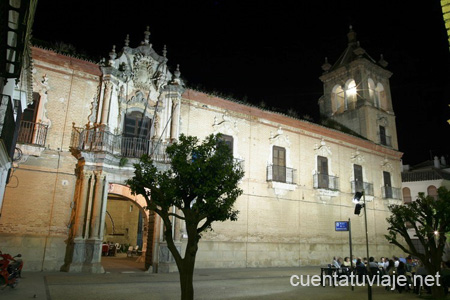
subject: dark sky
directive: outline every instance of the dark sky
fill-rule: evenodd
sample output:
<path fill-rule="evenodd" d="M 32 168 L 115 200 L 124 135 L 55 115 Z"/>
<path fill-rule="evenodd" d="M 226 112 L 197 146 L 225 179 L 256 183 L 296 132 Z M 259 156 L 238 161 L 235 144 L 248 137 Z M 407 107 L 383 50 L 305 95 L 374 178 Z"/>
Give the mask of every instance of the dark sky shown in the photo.
<path fill-rule="evenodd" d="M 161 54 L 163 46 L 167 45 L 169 65 L 173 69 L 180 63 L 182 76 L 189 86 L 206 91 L 219 93 L 255 104 L 263 103 L 281 110 L 295 109 L 300 116 L 308 115 L 318 121 L 319 113 L 317 102 L 324 90 L 318 76 L 322 74 L 321 66 L 326 56 L 332 65 L 346 48 L 349 25 L 353 27 L 363 48 L 377 61 L 382 53 L 393 75 L 390 81 L 398 132 L 400 151 L 404 152 L 403 163 L 412 164 L 427 160 L 430 156 L 450 154 L 450 126 L 446 121 L 450 116 L 450 53 L 439 0 L 412 2 L 390 0 L 364 1 L 269 1 L 201 0 L 193 1 L 147 0 L 123 1 L 122 5 L 116 1 L 94 0 L 63 1 L 39 0 L 32 34 L 36 39 L 52 42 L 60 41 L 74 45 L 79 52 L 84 52 L 96 59 L 107 56 L 113 44 L 122 49 L 126 34 L 130 34 L 130 47 L 136 47 L 143 39 L 146 26 L 150 26 L 150 41 L 157 52 Z"/>

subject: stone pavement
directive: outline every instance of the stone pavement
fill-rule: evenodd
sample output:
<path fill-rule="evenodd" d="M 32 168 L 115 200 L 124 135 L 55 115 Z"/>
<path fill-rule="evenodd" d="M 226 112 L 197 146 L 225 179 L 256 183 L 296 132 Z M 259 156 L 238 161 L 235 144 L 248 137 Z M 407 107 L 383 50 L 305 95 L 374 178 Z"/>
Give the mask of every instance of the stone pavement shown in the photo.
<path fill-rule="evenodd" d="M 76 274 L 60 272 L 23 272 L 23 278 L 16 289 L 6 288 L 0 291 L 0 299 L 11 300 L 37 299 L 46 300 L 97 299 L 122 300 L 171 300 L 180 298 L 180 291 L 178 273 L 155 274 L 144 272 L 142 263 L 135 263 L 136 258 L 127 259 L 123 257 L 113 258 L 106 257 L 101 260 L 107 274 Z M 195 271 L 194 280 L 195 299 L 213 300 L 218 299 L 232 299 L 236 300 L 247 299 L 274 299 L 278 300 L 291 299 L 317 300 L 322 299 L 338 300 L 351 299 L 367 299 L 367 287 L 355 287 L 353 292 L 350 287 L 313 287 L 291 286 L 290 281 L 291 275 L 317 275 L 321 272 L 319 267 L 306 267 L 294 268 L 259 268 L 225 269 L 199 269 Z M 393 300 L 420 299 L 416 294 L 386 291 L 383 287 L 373 287 L 373 299 Z"/>

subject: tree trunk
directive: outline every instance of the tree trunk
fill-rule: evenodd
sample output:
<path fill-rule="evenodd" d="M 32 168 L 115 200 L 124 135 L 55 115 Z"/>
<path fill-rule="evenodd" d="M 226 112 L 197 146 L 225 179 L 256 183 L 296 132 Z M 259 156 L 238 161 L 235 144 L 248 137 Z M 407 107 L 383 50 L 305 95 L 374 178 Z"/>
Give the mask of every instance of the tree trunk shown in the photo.
<path fill-rule="evenodd" d="M 442 280 L 440 280 L 440 286 L 437 286 L 436 284 L 431 287 L 432 295 L 434 299 L 438 300 L 445 299 L 445 295 L 443 286 L 442 285 Z"/>
<path fill-rule="evenodd" d="M 154 233 L 155 213 L 151 210 L 149 214 L 148 224 L 147 241 L 147 245 L 145 257 L 145 269 L 148 270 L 153 264 L 153 247 Z"/>
<path fill-rule="evenodd" d="M 181 294 L 181 300 L 193 300 L 194 298 L 193 277 L 196 255 L 198 249 L 196 232 L 196 226 L 192 226 L 192 228 L 188 228 L 188 233 L 192 232 L 188 237 L 188 241 L 187 246 L 185 251 L 185 255 L 179 267 L 180 276 Z M 195 227 L 195 230 L 189 230 Z M 192 233 L 194 231 L 195 233 Z"/>
<path fill-rule="evenodd" d="M 440 265 L 442 256 L 439 252 L 437 256 L 433 256 L 431 257 L 431 261 L 428 263 L 424 263 L 429 275 L 432 275 L 434 278 L 434 284 L 431 288 L 433 299 L 440 300 L 445 298 L 445 296 L 443 284 L 443 280 L 442 276 L 438 279 L 435 277 L 437 273 L 441 273 Z"/>
<path fill-rule="evenodd" d="M 193 300 L 194 298 L 193 278 L 194 266 L 194 262 L 196 261 L 189 261 L 191 260 L 186 261 L 186 257 L 183 261 L 183 267 L 180 271 L 180 275 L 181 295 L 181 300 Z"/>

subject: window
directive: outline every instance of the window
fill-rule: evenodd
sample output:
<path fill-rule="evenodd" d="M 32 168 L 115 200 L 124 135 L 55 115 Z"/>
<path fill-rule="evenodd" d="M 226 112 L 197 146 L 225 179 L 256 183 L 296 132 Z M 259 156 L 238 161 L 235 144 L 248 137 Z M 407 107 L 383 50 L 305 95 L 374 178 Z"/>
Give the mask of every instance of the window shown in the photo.
<path fill-rule="evenodd" d="M 368 79 L 369 97 L 371 101 L 372 101 L 374 106 L 378 108 L 379 106 L 378 100 L 378 96 L 376 91 L 375 89 L 375 85 L 374 81 L 370 78 Z"/>
<path fill-rule="evenodd" d="M 318 187 L 321 188 L 328 188 L 329 186 L 328 166 L 328 160 L 327 158 L 322 156 L 318 156 L 317 160 L 318 180 Z"/>
<path fill-rule="evenodd" d="M 132 112 L 125 115 L 124 127 L 123 134 L 126 137 L 133 137 L 145 139 L 149 139 L 150 135 L 151 119 L 145 116 L 144 117 L 142 112 Z"/>
<path fill-rule="evenodd" d="M 335 113 L 342 113 L 344 110 L 344 91 L 341 86 L 338 85 L 334 87 L 332 93 L 332 112 Z"/>
<path fill-rule="evenodd" d="M 220 137 L 220 139 L 230 148 L 232 155 L 233 153 L 234 140 L 232 136 L 221 134 Z"/>
<path fill-rule="evenodd" d="M 434 186 L 429 186 L 427 189 L 427 195 L 433 197 L 436 201 L 437 199 L 438 194 L 437 192 L 437 188 Z"/>
<path fill-rule="evenodd" d="M 403 189 L 403 200 L 404 204 L 407 204 L 412 202 L 411 193 L 410 189 L 406 187 L 404 188 Z"/>
<path fill-rule="evenodd" d="M 140 157 L 144 154 L 148 154 L 150 149 L 149 148 L 149 144 L 151 124 L 151 119 L 147 117 L 141 112 L 134 111 L 125 115 L 122 142 L 122 155 L 126 157 Z"/>
<path fill-rule="evenodd" d="M 355 187 L 355 191 L 353 192 L 362 192 L 362 191 L 364 188 L 363 181 L 363 177 L 362 166 L 355 164 L 354 165 L 354 175 Z"/>
<path fill-rule="evenodd" d="M 384 126 L 379 126 L 380 142 L 383 145 L 387 145 L 387 143 L 386 130 Z"/>
<path fill-rule="evenodd" d="M 286 152 L 285 148 L 276 146 L 273 146 L 273 157 L 272 161 L 273 165 L 273 177 L 272 177 L 274 181 L 285 182 L 286 182 Z"/>
<path fill-rule="evenodd" d="M 345 110 L 351 109 L 355 108 L 356 104 L 357 96 L 357 91 L 356 82 L 353 80 L 349 80 L 346 85 L 345 96 Z"/>
<path fill-rule="evenodd" d="M 386 93 L 382 84 L 381 83 L 377 83 L 376 90 L 376 107 L 380 108 L 384 110 L 387 110 L 388 108 L 387 102 Z"/>
<path fill-rule="evenodd" d="M 33 102 L 26 107 L 21 115 L 20 128 L 17 141 L 21 143 L 32 144 L 44 144 L 45 138 L 44 133 L 46 137 L 46 128 L 41 129 L 40 125 L 36 123 L 37 115 L 39 107 L 40 101 L 40 95 L 34 91 L 33 96 Z M 19 113 L 21 105 L 19 100 L 17 100 L 17 106 L 18 110 L 15 112 Z"/>
<path fill-rule="evenodd" d="M 385 198 L 392 198 L 393 195 L 391 181 L 391 177 L 389 172 L 383 171 L 384 186 L 385 194 Z"/>

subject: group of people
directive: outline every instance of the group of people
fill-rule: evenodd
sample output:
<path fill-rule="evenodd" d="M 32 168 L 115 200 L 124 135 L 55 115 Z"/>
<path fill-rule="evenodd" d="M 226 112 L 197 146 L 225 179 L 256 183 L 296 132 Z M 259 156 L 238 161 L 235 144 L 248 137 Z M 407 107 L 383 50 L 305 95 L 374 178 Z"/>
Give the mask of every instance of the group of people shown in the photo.
<path fill-rule="evenodd" d="M 120 245 L 117 243 L 114 244 L 113 242 L 103 242 L 102 247 L 102 255 L 105 256 L 115 256 L 119 249 L 120 249 Z"/>
<path fill-rule="evenodd" d="M 423 265 L 419 260 L 409 256 L 405 258 L 401 257 L 393 256 L 391 258 L 387 257 L 381 257 L 379 261 L 376 261 L 374 257 L 366 258 L 355 257 L 353 256 L 351 260 L 350 257 L 340 258 L 333 257 L 333 260 L 331 266 L 337 269 L 339 274 L 350 274 L 353 269 L 358 278 L 367 275 L 373 276 L 374 275 L 388 275 L 392 277 L 394 275 L 398 276 L 403 274 L 407 279 L 409 284 L 405 286 L 398 286 L 397 289 L 400 293 L 404 290 L 409 290 L 411 289 L 409 285 L 412 282 L 413 276 L 425 276 L 429 274 Z M 414 286 L 414 292 L 418 293 L 419 286 Z M 428 292 L 430 287 L 425 287 Z"/>
<path fill-rule="evenodd" d="M 367 267 L 376 269 L 380 270 L 384 274 L 388 274 L 398 270 L 412 273 L 416 272 L 420 262 L 418 259 L 412 258 L 411 256 L 405 257 L 407 258 L 393 256 L 392 258 L 385 257 L 381 257 L 379 261 L 376 261 L 374 257 L 370 257 L 368 261 L 366 257 L 362 258 L 353 256 L 350 261 L 350 257 L 345 257 L 343 260 L 340 256 L 339 258 L 333 257 L 332 266 L 336 268 L 351 267 L 356 270 L 360 269 L 363 273 L 362 269 L 367 271 Z"/>

